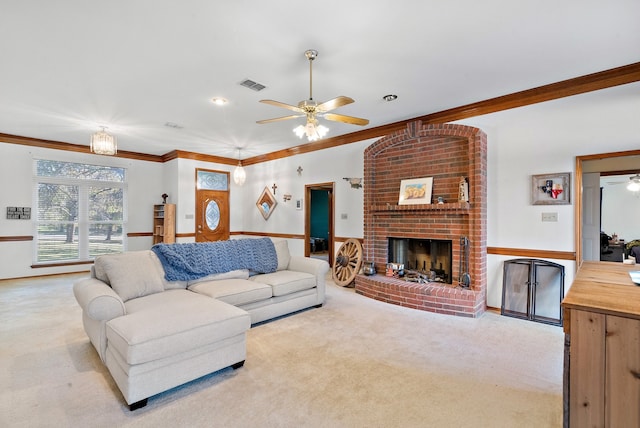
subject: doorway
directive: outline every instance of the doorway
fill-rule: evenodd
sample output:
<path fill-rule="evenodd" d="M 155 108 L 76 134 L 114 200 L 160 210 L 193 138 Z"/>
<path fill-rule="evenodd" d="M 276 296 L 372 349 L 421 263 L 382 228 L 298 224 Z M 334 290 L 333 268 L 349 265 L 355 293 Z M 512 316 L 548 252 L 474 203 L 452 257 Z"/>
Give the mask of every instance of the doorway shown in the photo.
<path fill-rule="evenodd" d="M 334 249 L 334 182 L 322 183 L 305 185 L 305 256 L 312 257 L 325 258 L 331 267 L 333 265 Z"/>
<path fill-rule="evenodd" d="M 593 213 L 595 209 L 594 205 L 599 204 L 593 202 L 597 195 L 592 195 L 591 202 L 589 196 L 593 191 L 583 195 L 585 188 L 594 187 L 596 183 L 590 184 L 584 181 L 592 172 L 601 175 L 619 174 L 621 172 L 629 173 L 640 170 L 640 149 L 632 151 L 597 154 L 596 155 L 576 156 L 576 170 L 575 215 L 574 219 L 575 229 L 576 269 L 580 266 L 584 260 L 595 259 L 594 253 L 599 254 L 599 232 L 600 219 L 594 219 L 589 210 Z M 593 223 L 598 225 L 596 229 L 590 228 L 587 224 L 585 228 L 584 220 L 585 216 L 592 219 Z M 599 183 L 597 193 L 599 200 Z"/>

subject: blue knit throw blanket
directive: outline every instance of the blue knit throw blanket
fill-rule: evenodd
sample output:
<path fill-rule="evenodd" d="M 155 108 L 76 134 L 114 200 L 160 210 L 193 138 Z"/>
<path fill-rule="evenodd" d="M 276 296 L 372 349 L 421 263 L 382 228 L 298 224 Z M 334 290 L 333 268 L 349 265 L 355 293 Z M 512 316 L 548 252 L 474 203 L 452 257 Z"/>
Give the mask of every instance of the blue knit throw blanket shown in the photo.
<path fill-rule="evenodd" d="M 261 273 L 275 272 L 277 268 L 277 256 L 273 242 L 270 238 L 259 238 L 257 239 L 242 239 L 201 243 L 156 244 L 150 249 L 157 255 L 165 270 L 165 278 L 169 281 L 175 281 L 180 280 L 184 281 L 197 279 L 211 274 L 228 272 L 239 269 L 247 269 Z"/>

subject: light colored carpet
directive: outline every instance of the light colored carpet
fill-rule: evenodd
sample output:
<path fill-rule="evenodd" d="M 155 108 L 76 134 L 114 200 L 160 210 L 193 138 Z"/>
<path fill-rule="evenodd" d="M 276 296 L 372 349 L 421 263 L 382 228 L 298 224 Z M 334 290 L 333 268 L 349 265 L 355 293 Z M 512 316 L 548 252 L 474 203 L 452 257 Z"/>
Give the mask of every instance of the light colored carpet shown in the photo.
<path fill-rule="evenodd" d="M 478 320 L 433 314 L 385 304 L 355 294 L 353 290 L 328 284 L 326 305 L 319 309 L 312 309 L 256 326 L 248 332 L 246 365 L 237 371 L 226 369 L 149 399 L 148 406 L 131 413 L 81 328 L 81 312 L 72 295 L 72 282 L 83 275 L 72 275 L 0 282 L 0 427 L 457 427 L 560 427 L 562 423 L 562 376 L 563 336 L 561 328 L 487 313 Z"/>

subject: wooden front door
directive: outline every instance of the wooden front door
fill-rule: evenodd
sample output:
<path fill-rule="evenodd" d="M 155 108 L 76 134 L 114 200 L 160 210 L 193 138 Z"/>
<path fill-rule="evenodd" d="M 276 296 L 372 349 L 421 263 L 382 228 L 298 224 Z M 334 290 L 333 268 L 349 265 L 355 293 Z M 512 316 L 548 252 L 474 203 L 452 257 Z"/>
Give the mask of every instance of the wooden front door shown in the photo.
<path fill-rule="evenodd" d="M 196 242 L 204 242 L 224 240 L 228 240 L 230 235 L 229 194 L 229 173 L 225 172 L 196 169 L 197 179 L 195 216 L 196 236 L 195 238 Z"/>

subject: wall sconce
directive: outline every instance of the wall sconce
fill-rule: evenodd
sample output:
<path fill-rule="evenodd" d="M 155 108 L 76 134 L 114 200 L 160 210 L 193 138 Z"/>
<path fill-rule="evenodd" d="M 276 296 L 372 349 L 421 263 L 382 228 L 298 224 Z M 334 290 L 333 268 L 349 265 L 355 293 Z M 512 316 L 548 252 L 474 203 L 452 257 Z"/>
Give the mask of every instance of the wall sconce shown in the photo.
<path fill-rule="evenodd" d="M 290 200 L 291 200 L 292 196 L 291 194 L 284 194 L 283 197 L 283 199 L 285 203 Z"/>
<path fill-rule="evenodd" d="M 345 176 L 344 180 L 349 182 L 351 186 L 351 188 L 358 189 L 358 188 L 362 188 L 362 178 L 346 178 Z"/>
<path fill-rule="evenodd" d="M 296 170 L 299 176 L 301 176 L 303 171 L 303 168 L 300 166 L 298 166 L 297 170 Z"/>

